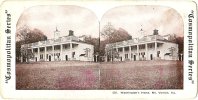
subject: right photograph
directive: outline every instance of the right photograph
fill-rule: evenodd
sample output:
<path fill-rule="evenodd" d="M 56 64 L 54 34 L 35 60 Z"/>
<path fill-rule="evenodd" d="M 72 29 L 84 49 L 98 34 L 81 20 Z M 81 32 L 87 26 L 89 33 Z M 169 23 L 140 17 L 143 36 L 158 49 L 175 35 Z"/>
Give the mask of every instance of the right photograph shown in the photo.
<path fill-rule="evenodd" d="M 140 6 L 122 6 L 111 9 L 104 14 L 100 22 L 100 58 L 99 60 L 105 63 L 101 63 L 100 67 L 100 88 L 103 89 L 183 89 L 183 53 L 184 27 L 182 18 L 179 13 L 175 10 L 169 7 L 163 6 L 147 5 L 147 6 L 142 5 Z"/>

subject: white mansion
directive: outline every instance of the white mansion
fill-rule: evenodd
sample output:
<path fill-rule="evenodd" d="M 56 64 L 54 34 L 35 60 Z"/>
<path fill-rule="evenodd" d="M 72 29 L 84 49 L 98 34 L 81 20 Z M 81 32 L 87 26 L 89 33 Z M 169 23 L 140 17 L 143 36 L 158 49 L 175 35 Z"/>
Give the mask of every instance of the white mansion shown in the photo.
<path fill-rule="evenodd" d="M 22 49 L 26 46 L 27 50 L 31 52 L 33 56 L 25 59 L 26 62 L 27 60 L 35 62 L 40 61 L 60 61 L 65 60 L 63 61 L 71 60 L 88 61 L 93 61 L 94 46 L 93 45 L 82 42 L 78 37 L 74 36 L 74 34 L 72 30 L 69 30 L 69 35 L 67 36 L 59 37 L 61 32 L 56 29 L 56 31 L 54 31 L 54 38 L 52 39 L 48 39 L 45 41 L 41 41 L 33 43 L 25 44 L 21 46 L 21 50 Z M 21 57 L 21 61 L 24 61 L 23 59 L 25 58 Z"/>
<path fill-rule="evenodd" d="M 106 52 L 106 61 L 124 61 L 129 60 L 133 61 L 140 60 L 160 60 L 158 59 L 165 60 L 178 60 L 178 44 L 174 43 L 169 40 L 170 36 L 171 35 L 168 35 L 162 36 L 158 34 L 158 30 L 155 29 L 152 35 L 143 36 L 142 38 L 136 38 L 129 40 L 108 44 L 107 44 L 105 48 Z"/>

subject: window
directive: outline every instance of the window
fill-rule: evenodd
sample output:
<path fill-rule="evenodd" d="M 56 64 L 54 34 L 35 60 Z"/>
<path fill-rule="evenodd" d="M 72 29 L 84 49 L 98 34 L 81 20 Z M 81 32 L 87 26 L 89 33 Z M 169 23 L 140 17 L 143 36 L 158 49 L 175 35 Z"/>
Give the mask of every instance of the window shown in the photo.
<path fill-rule="evenodd" d="M 87 48 L 83 49 L 85 50 L 85 57 L 90 57 L 90 53 L 91 49 Z M 75 51 L 74 54 L 75 56 Z"/>
<path fill-rule="evenodd" d="M 118 48 L 118 52 L 122 52 L 122 48 Z"/>
<path fill-rule="evenodd" d="M 144 58 L 145 52 L 141 52 L 142 57 Z"/>
<path fill-rule="evenodd" d="M 131 46 L 131 49 L 132 51 L 137 49 L 137 46 Z"/>
<path fill-rule="evenodd" d="M 35 49 L 36 54 L 38 51 L 38 49 Z"/>
<path fill-rule="evenodd" d="M 151 48 L 155 47 L 151 44 L 147 46 L 149 47 L 147 48 Z"/>
<path fill-rule="evenodd" d="M 46 56 L 47 60 L 48 58 L 48 53 Z"/>
<path fill-rule="evenodd" d="M 125 54 L 125 59 L 128 59 L 128 54 Z"/>
<path fill-rule="evenodd" d="M 56 56 L 60 56 L 60 53 L 56 53 Z"/>
<path fill-rule="evenodd" d="M 133 53 L 131 53 L 131 58 L 133 58 Z"/>
<path fill-rule="evenodd" d="M 40 59 L 43 59 L 43 54 L 41 54 L 40 57 Z"/>

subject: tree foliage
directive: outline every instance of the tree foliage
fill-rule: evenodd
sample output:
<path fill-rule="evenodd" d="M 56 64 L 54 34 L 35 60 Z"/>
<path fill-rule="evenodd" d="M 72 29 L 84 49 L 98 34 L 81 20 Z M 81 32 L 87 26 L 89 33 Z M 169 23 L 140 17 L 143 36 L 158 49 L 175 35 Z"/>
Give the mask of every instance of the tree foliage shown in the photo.
<path fill-rule="evenodd" d="M 28 26 L 24 26 L 20 28 L 19 28 L 16 33 L 16 40 L 17 38 L 16 45 L 16 61 L 18 62 L 20 61 L 20 57 L 23 56 L 24 59 L 28 58 L 33 57 L 33 53 L 27 49 L 27 46 L 23 46 L 25 47 L 21 48 L 22 45 L 30 43 L 34 43 L 35 42 L 47 40 L 47 36 L 43 34 L 43 32 L 38 29 L 32 29 L 32 30 L 27 27 Z"/>
<path fill-rule="evenodd" d="M 90 44 L 94 45 L 94 54 L 99 53 L 99 38 L 94 38 L 90 36 L 84 36 L 84 42 Z"/>
<path fill-rule="evenodd" d="M 122 28 L 116 29 L 115 29 L 113 25 L 110 24 L 112 23 L 107 23 L 109 24 L 105 25 L 102 31 L 101 35 L 104 39 L 105 40 L 101 41 L 100 52 L 101 50 L 101 55 L 104 55 L 102 56 L 107 55 L 105 56 L 109 57 L 113 59 L 114 58 L 118 58 L 119 56 L 117 51 L 113 49 L 113 45 L 111 46 L 105 51 L 105 46 L 110 43 L 120 42 L 123 41 L 127 40 L 132 39 L 132 36 L 128 34 L 128 32 Z"/>
<path fill-rule="evenodd" d="M 122 41 L 132 39 L 132 36 L 128 34 L 128 32 L 122 28 L 116 29 L 109 23 L 106 25 L 105 25 L 102 31 L 101 35 L 105 40 L 103 41 L 107 41 L 109 43 L 119 42 Z"/>
<path fill-rule="evenodd" d="M 24 44 L 32 43 L 40 41 L 47 40 L 47 36 L 43 34 L 43 32 L 38 29 L 34 29 L 32 30 L 30 29 L 26 26 L 25 26 L 21 28 L 17 31 L 17 39 L 19 39 L 19 41 L 20 41 Z"/>
<path fill-rule="evenodd" d="M 184 54 L 183 53 L 184 45 L 184 37 L 176 37 L 175 42 L 176 43 L 178 44 L 179 52 L 180 53 Z"/>
<path fill-rule="evenodd" d="M 87 43 L 94 45 L 94 54 L 97 55 L 104 56 L 105 54 L 105 48 L 106 44 L 118 42 L 131 39 L 132 37 L 132 36 L 128 34 L 128 32 L 121 28 L 117 29 L 113 28 L 115 27 L 109 23 L 106 25 L 105 25 L 101 33 L 101 37 L 105 38 L 104 39 L 100 41 L 99 41 L 101 39 L 97 38 L 94 38 L 90 36 L 83 36 L 84 38 L 84 42 Z M 118 57 L 118 53 L 116 51 L 112 51 L 112 53 L 110 48 L 108 53 L 107 51 L 108 56 L 109 55 L 113 55 L 113 57 Z M 102 59 L 100 58 L 99 60 L 101 61 Z M 100 46 L 99 47 L 99 42 L 100 42 Z"/>

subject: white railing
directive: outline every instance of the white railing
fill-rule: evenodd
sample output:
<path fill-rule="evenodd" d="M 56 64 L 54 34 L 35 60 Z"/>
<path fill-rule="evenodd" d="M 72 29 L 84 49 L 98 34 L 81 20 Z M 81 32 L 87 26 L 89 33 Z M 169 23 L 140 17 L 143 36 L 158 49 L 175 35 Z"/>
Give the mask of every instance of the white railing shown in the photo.
<path fill-rule="evenodd" d="M 39 45 L 45 45 L 46 43 L 46 41 L 39 41 Z"/>
<path fill-rule="evenodd" d="M 164 40 L 164 38 L 163 37 L 158 35 L 157 37 L 156 35 L 156 39 L 159 40 Z"/>
<path fill-rule="evenodd" d="M 38 42 L 34 42 L 36 43 L 32 43 L 32 46 L 37 46 L 38 44 Z"/>
<path fill-rule="evenodd" d="M 160 40 L 164 40 L 164 38 L 162 36 L 158 35 L 154 35 L 150 36 L 146 36 L 140 39 L 139 38 L 135 38 L 130 40 L 119 42 L 107 44 L 106 47 L 107 48 L 111 46 L 119 46 L 117 47 L 121 46 L 125 46 L 123 45 L 127 46 L 125 45 L 131 45 L 139 43 L 153 41 Z"/>
<path fill-rule="evenodd" d="M 72 41 L 79 41 L 78 37 L 72 36 L 65 36 L 67 37 L 63 37 L 53 40 L 55 39 L 49 39 L 45 41 L 41 41 L 33 43 L 25 44 L 21 46 L 24 47 L 26 46 L 29 47 L 33 47 L 41 45 L 51 45 L 55 43 L 67 42 Z"/>

